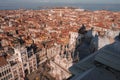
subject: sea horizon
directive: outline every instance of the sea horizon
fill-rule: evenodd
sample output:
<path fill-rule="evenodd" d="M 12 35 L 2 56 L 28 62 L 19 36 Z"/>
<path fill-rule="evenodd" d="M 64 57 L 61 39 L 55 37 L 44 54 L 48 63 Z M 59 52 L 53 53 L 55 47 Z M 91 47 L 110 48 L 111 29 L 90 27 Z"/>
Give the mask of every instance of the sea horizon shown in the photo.
<path fill-rule="evenodd" d="M 49 8 L 60 7 L 66 7 L 64 6 L 70 7 L 79 8 L 87 10 L 94 10 L 92 11 L 97 10 L 101 10 L 105 9 L 103 10 L 116 11 L 120 11 L 120 4 L 94 4 L 80 3 L 47 3 L 43 2 L 45 3 L 15 3 L 17 4 L 11 3 L 5 4 L 5 5 L 0 3 L 0 10 L 10 10 L 25 9 L 36 9 L 34 10 L 39 9 Z"/>

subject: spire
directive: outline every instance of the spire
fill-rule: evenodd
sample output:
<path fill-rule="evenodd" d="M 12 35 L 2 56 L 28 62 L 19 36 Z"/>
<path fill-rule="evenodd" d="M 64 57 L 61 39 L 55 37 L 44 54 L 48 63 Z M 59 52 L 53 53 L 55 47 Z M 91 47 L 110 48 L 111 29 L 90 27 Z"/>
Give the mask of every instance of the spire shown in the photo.
<path fill-rule="evenodd" d="M 83 34 L 86 32 L 86 28 L 83 23 L 82 26 L 79 30 L 78 33 Z"/>

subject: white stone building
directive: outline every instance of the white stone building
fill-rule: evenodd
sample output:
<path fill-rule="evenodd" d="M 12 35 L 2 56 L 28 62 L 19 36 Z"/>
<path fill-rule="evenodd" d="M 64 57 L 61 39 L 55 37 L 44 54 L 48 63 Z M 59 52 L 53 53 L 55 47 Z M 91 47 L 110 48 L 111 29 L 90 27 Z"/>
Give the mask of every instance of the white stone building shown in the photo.
<path fill-rule="evenodd" d="M 12 74 L 11 66 L 7 61 L 4 56 L 0 56 L 0 80 L 14 80 L 13 73 Z"/>

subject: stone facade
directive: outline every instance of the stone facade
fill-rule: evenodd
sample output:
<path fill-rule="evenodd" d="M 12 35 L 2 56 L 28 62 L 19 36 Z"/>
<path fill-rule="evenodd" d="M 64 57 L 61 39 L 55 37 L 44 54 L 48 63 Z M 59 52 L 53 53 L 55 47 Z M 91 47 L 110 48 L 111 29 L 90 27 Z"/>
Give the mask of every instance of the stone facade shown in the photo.
<path fill-rule="evenodd" d="M 0 66 L 0 80 L 14 80 L 14 78 L 10 64 L 9 63 L 3 66 Z"/>

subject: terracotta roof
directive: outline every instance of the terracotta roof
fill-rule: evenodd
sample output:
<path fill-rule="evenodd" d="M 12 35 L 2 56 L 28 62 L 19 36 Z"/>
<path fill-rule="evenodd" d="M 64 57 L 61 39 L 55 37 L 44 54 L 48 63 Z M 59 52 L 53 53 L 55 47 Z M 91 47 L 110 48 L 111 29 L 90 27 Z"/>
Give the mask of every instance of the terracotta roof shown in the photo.
<path fill-rule="evenodd" d="M 4 57 L 2 56 L 0 56 L 0 67 L 4 66 L 4 65 L 8 64 L 8 63 Z"/>

